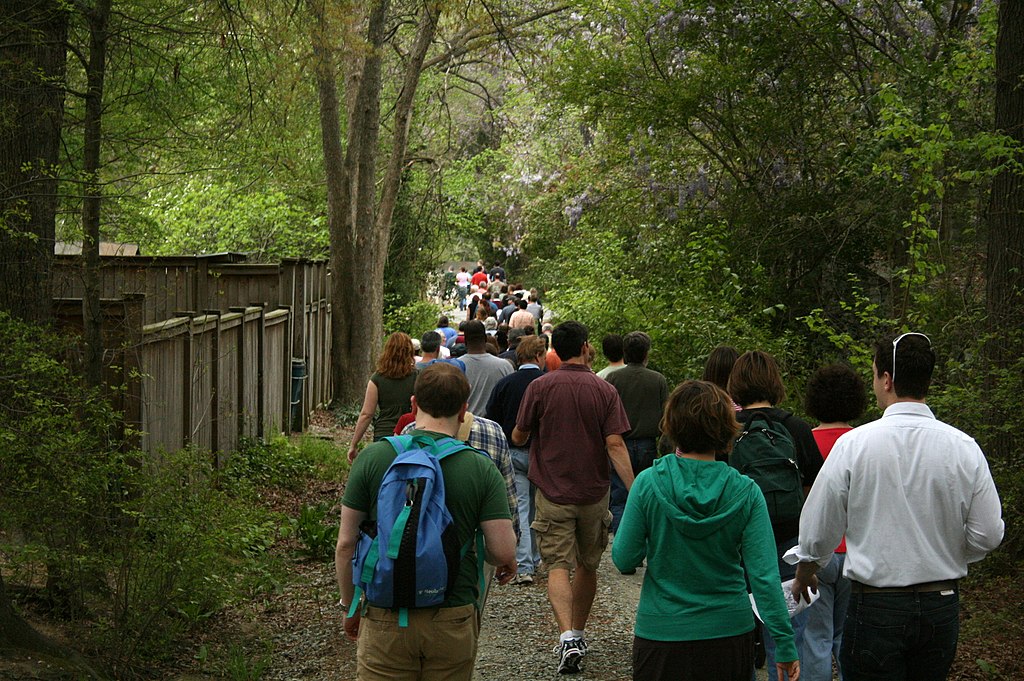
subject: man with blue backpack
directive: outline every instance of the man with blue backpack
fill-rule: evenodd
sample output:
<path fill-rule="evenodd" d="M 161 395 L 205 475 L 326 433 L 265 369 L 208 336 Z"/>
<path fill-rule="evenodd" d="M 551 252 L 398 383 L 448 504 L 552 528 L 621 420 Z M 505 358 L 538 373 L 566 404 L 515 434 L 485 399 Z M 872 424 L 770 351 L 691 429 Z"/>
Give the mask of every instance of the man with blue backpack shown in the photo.
<path fill-rule="evenodd" d="M 357 679 L 364 680 L 445 678 L 470 680 L 473 671 L 480 623 L 477 607 L 485 561 L 496 566 L 499 583 L 507 583 L 516 575 L 515 541 L 504 480 L 488 456 L 454 439 L 467 408 L 469 384 L 457 368 L 441 363 L 425 367 L 417 378 L 413 401 L 418 427 L 412 434 L 388 438 L 364 449 L 354 463 L 344 492 L 336 556 L 336 570 L 346 635 L 357 642 Z"/>

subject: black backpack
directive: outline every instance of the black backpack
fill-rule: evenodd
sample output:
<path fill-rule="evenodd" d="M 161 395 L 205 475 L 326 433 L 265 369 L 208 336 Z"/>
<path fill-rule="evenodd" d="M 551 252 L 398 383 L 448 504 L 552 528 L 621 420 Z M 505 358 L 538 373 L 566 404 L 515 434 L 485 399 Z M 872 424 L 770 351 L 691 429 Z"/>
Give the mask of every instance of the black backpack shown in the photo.
<path fill-rule="evenodd" d="M 755 411 L 736 440 L 729 456 L 729 465 L 753 480 L 761 490 L 766 502 L 771 523 L 775 525 L 798 520 L 804 500 L 802 478 L 798 465 L 794 440 L 782 422 L 775 421 L 765 412 Z"/>

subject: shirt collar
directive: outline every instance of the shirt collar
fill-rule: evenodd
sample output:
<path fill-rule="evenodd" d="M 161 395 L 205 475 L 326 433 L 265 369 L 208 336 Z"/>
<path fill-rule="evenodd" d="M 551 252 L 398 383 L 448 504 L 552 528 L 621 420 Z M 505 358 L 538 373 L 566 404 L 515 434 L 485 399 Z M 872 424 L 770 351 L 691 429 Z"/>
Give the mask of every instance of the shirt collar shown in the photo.
<path fill-rule="evenodd" d="M 575 371 L 581 371 L 592 372 L 591 368 L 584 364 L 572 364 L 564 362 L 560 365 L 559 370 L 564 369 Z"/>
<path fill-rule="evenodd" d="M 538 369 L 540 368 L 537 364 L 533 363 L 524 363 L 519 366 L 519 370 L 526 369 Z"/>
<path fill-rule="evenodd" d="M 933 413 L 927 404 L 918 402 L 895 402 L 884 411 L 883 417 L 899 415 L 906 415 L 919 416 L 934 419 L 935 417 Z"/>

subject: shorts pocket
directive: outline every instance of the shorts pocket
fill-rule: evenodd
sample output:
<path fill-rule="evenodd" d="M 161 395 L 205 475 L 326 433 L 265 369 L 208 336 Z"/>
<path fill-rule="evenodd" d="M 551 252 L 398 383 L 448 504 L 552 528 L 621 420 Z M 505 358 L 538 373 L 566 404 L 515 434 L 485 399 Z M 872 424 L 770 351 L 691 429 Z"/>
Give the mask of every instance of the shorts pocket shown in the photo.
<path fill-rule="evenodd" d="M 550 528 L 550 522 L 547 520 L 535 520 L 531 523 L 530 528 L 537 532 L 543 534 L 548 532 Z"/>

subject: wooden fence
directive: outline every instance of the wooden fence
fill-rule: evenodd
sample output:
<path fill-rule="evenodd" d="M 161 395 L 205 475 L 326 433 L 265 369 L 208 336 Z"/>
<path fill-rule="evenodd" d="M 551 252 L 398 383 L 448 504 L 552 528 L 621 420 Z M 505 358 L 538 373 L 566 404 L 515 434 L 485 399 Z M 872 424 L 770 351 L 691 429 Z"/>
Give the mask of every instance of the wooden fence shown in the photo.
<path fill-rule="evenodd" d="M 102 270 L 106 383 L 111 387 L 115 406 L 124 413 L 127 432 L 136 431 L 138 444 L 146 451 L 174 450 L 189 444 L 221 454 L 232 451 L 244 437 L 265 438 L 279 432 L 305 429 L 311 410 L 327 404 L 331 398 L 329 278 L 326 263 L 293 260 L 271 265 L 241 263 L 231 255 L 193 258 L 104 257 Z M 67 329 L 81 329 L 81 283 L 77 262 L 59 257 L 55 275 L 59 291 L 79 294 L 54 301 L 58 319 Z"/>

